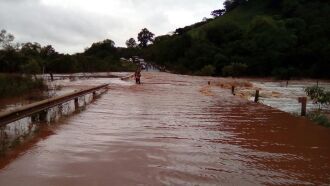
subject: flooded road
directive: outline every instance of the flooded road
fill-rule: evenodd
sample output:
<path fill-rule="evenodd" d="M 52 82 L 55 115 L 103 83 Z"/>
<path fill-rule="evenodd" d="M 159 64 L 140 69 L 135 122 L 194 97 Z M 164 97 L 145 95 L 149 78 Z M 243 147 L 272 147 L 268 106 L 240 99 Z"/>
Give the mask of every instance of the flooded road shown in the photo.
<path fill-rule="evenodd" d="M 142 80 L 144 84 L 139 86 L 129 82 L 115 82 L 110 85 L 110 90 L 99 99 L 87 106 L 86 110 L 63 120 L 57 129 L 27 150 L 0 171 L 0 185 L 126 185 L 314 185 L 330 185 L 330 130 L 314 124 L 303 118 L 297 118 L 285 113 L 260 104 L 256 104 L 231 95 L 229 90 L 208 86 L 206 81 L 218 79 L 174 75 L 163 73 L 145 73 Z M 108 80 L 104 79 L 98 83 L 104 83 Z"/>

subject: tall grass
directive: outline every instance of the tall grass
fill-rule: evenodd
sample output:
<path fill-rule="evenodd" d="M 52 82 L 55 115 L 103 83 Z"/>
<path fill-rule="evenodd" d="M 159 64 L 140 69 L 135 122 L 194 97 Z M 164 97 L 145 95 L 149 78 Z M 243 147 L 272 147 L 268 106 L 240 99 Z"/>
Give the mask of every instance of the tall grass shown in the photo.
<path fill-rule="evenodd" d="M 312 113 L 308 115 L 308 118 L 318 124 L 322 126 L 330 128 L 330 121 L 328 117 L 324 114 L 322 114 L 319 110 L 318 112 Z"/>
<path fill-rule="evenodd" d="M 32 90 L 42 90 L 46 87 L 42 79 L 35 79 L 30 76 L 14 75 L 10 74 L 0 74 L 0 98 L 4 98 L 22 95 Z"/>

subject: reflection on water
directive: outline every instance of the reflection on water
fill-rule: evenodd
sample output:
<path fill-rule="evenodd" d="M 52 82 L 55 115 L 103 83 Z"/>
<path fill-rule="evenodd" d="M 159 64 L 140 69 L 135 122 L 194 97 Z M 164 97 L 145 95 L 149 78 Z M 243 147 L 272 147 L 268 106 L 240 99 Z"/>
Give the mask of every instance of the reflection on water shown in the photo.
<path fill-rule="evenodd" d="M 320 127 L 303 118 L 298 118 L 277 110 L 258 104 L 252 103 L 230 95 L 230 91 L 214 87 L 206 87 L 208 79 L 198 77 L 180 76 L 161 73 L 145 73 L 142 77 L 143 85 L 113 84 L 110 91 L 101 98 L 89 105 L 85 111 L 61 122 L 65 124 L 55 131 L 55 134 L 40 142 L 6 167 L 0 171 L 0 185 L 77 185 L 328 185 L 330 181 L 330 130 Z"/>

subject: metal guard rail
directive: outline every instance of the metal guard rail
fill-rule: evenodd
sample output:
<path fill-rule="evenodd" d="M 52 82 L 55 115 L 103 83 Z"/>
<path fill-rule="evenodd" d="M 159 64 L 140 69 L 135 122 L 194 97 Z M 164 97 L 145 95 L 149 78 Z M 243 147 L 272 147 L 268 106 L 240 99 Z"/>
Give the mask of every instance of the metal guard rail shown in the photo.
<path fill-rule="evenodd" d="M 38 102 L 27 105 L 22 107 L 15 110 L 2 113 L 0 113 L 0 127 L 6 126 L 8 124 L 16 121 L 26 117 L 31 116 L 42 111 L 56 106 L 74 99 L 77 98 L 81 97 L 85 95 L 104 88 L 107 88 L 109 84 L 104 84 L 99 86 L 87 89 L 57 97 L 48 99 Z"/>
<path fill-rule="evenodd" d="M 121 78 L 121 80 L 127 80 L 134 77 L 135 75 L 136 74 L 132 74 Z"/>

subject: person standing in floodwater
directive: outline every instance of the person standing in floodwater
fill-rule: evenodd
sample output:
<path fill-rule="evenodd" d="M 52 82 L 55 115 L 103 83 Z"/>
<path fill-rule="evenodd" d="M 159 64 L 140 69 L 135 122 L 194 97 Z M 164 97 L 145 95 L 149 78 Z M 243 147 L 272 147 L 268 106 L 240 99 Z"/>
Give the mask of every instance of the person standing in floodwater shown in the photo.
<path fill-rule="evenodd" d="M 135 76 L 136 84 L 141 84 L 141 79 L 140 81 L 141 77 L 141 70 L 142 69 L 138 68 L 137 69 L 135 72 Z"/>

